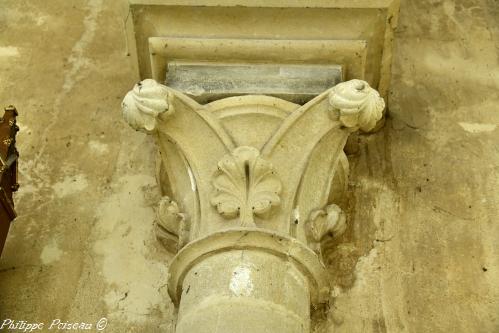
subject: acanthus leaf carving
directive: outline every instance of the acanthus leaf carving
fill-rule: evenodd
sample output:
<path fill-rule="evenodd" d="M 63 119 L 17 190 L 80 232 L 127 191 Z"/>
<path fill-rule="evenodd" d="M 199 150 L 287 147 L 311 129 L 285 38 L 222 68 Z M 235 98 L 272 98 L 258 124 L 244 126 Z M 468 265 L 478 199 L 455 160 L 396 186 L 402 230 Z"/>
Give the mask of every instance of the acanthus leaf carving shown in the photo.
<path fill-rule="evenodd" d="M 257 149 L 252 147 L 245 146 L 236 148 L 231 154 L 224 156 L 218 164 L 218 169 L 213 182 L 216 191 L 211 199 L 211 203 L 225 219 L 231 219 L 240 216 L 240 222 L 242 226 L 255 226 L 254 219 L 254 215 L 262 217 L 274 207 L 280 205 L 281 182 L 275 174 L 271 163 L 263 159 Z"/>
<path fill-rule="evenodd" d="M 162 85 L 151 79 L 146 79 L 136 84 L 132 90 L 127 93 L 122 103 L 122 111 L 124 119 L 130 126 L 136 130 L 147 132 L 155 131 L 157 118 L 162 113 L 170 114 L 174 111 L 169 100 L 170 95 L 166 86 Z"/>
<path fill-rule="evenodd" d="M 339 117 L 340 121 L 345 127 L 352 128 L 359 128 L 366 132 L 373 130 L 378 122 L 383 116 L 383 111 L 385 107 L 385 103 L 383 99 L 375 89 L 371 88 L 367 82 L 360 80 L 350 80 L 339 84 L 332 88 L 329 98 L 330 105 L 332 106 L 333 111 L 339 111 Z"/>

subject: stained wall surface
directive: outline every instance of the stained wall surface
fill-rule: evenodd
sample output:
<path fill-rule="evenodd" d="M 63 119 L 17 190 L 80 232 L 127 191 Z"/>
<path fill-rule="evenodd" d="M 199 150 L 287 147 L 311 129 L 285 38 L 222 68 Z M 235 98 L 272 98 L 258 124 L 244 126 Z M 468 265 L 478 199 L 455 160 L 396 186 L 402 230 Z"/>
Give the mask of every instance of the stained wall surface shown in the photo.
<path fill-rule="evenodd" d="M 374 135 L 360 136 L 358 151 L 349 157 L 351 164 L 349 228 L 336 255 L 339 263 L 333 266 L 334 296 L 328 318 L 328 332 L 499 332 L 499 180 L 499 147 L 499 3 L 492 0 L 445 1 L 427 0 L 403 0 L 398 32 L 395 37 L 392 89 L 389 97 L 390 111 L 385 127 Z M 15 199 L 19 216 L 13 225 L 0 264 L 0 317 L 49 324 L 54 320 L 95 323 L 103 316 L 110 320 L 105 332 L 173 332 L 173 307 L 165 290 L 169 256 L 153 238 L 154 205 L 160 197 L 154 176 L 154 145 L 150 137 L 132 131 L 120 118 L 120 101 L 136 80 L 136 69 L 127 56 L 120 1 L 64 0 L 30 1 L 4 0 L 0 2 L 0 104 L 15 104 L 20 112 L 18 146 L 21 154 L 20 175 L 21 188 Z"/>

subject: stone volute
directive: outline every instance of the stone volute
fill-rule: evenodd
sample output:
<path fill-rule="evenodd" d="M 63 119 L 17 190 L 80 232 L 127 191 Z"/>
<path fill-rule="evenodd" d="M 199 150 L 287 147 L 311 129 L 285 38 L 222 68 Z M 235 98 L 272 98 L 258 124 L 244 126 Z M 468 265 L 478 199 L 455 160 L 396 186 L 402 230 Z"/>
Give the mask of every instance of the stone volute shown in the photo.
<path fill-rule="evenodd" d="M 341 83 L 326 91 L 302 106 L 274 97 L 249 95 L 225 98 L 202 106 L 182 93 L 147 78 L 135 86 L 123 99 L 123 116 L 132 128 L 154 135 L 160 152 L 158 177 L 164 196 L 158 206 L 157 227 L 158 237 L 168 249 L 176 254 L 170 266 L 168 285 L 170 295 L 178 309 L 176 333 L 221 332 L 260 332 L 301 333 L 311 331 L 311 312 L 328 302 L 330 290 L 327 273 L 321 256 L 331 239 L 345 231 L 346 216 L 330 197 L 341 197 L 347 182 L 349 164 L 343 151 L 349 133 L 360 130 L 371 131 L 382 117 L 385 101 L 365 81 L 353 80 Z"/>

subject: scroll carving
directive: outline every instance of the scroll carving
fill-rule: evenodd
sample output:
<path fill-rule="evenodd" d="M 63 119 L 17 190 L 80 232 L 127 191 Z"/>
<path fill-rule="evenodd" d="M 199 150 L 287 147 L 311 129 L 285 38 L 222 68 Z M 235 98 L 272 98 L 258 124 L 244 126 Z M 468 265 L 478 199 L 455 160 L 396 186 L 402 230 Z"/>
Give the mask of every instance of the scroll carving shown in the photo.
<path fill-rule="evenodd" d="M 334 111 L 339 111 L 340 117 L 340 121 L 345 127 L 352 128 L 358 128 L 367 132 L 373 130 L 377 122 L 382 118 L 385 105 L 383 98 L 381 98 L 378 92 L 369 86 L 367 82 L 360 80 L 351 80 L 339 84 L 332 88 L 329 97 L 329 101 Z"/>
<path fill-rule="evenodd" d="M 271 210 L 271 208 L 280 204 L 281 183 L 275 173 L 271 164 L 260 156 L 260 152 L 256 148 L 244 146 L 236 149 L 229 155 L 224 156 L 218 164 L 218 169 L 213 182 L 216 192 L 212 197 L 211 203 L 225 219 L 231 219 L 240 216 L 240 222 L 242 226 L 254 226 L 254 215 L 262 217 Z"/>
<path fill-rule="evenodd" d="M 130 126 L 136 130 L 147 132 L 153 131 L 156 127 L 156 119 L 161 113 L 172 114 L 174 109 L 170 106 L 168 89 L 164 86 L 151 79 L 146 79 L 136 84 L 132 90 L 126 95 L 122 103 L 122 111 L 124 119 Z"/>
<path fill-rule="evenodd" d="M 331 239 L 336 238 L 343 234 L 346 229 L 346 216 L 340 207 L 334 204 L 330 204 L 324 209 L 320 209 L 313 211 L 310 215 L 308 223 L 308 229 L 309 237 L 312 243 L 320 244 L 322 246 L 327 244 Z"/>
<path fill-rule="evenodd" d="M 181 213 L 177 203 L 169 198 L 167 195 L 160 200 L 157 212 L 156 234 L 158 238 L 168 251 L 174 253 L 184 245 L 187 232 L 188 232 L 188 220 L 185 214 Z"/>

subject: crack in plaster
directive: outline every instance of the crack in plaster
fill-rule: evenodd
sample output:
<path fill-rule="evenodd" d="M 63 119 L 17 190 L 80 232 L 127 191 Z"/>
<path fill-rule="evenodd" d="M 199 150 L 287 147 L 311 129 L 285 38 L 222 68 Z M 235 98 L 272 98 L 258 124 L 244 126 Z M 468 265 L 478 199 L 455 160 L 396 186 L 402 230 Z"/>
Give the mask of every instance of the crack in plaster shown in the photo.
<path fill-rule="evenodd" d="M 45 128 L 40 138 L 41 146 L 33 161 L 33 168 L 37 164 L 40 159 L 44 155 L 47 144 L 46 137 L 52 132 L 62 110 L 62 103 L 74 86 L 85 74 L 80 72 L 89 64 L 90 60 L 84 56 L 85 51 L 94 38 L 97 25 L 97 18 L 102 9 L 102 0 L 90 0 L 88 3 L 88 7 L 89 11 L 83 22 L 84 30 L 80 38 L 74 45 L 67 62 L 72 66 L 65 72 L 64 79 L 61 91 L 57 96 L 54 103 L 54 110 L 49 123 Z"/>

